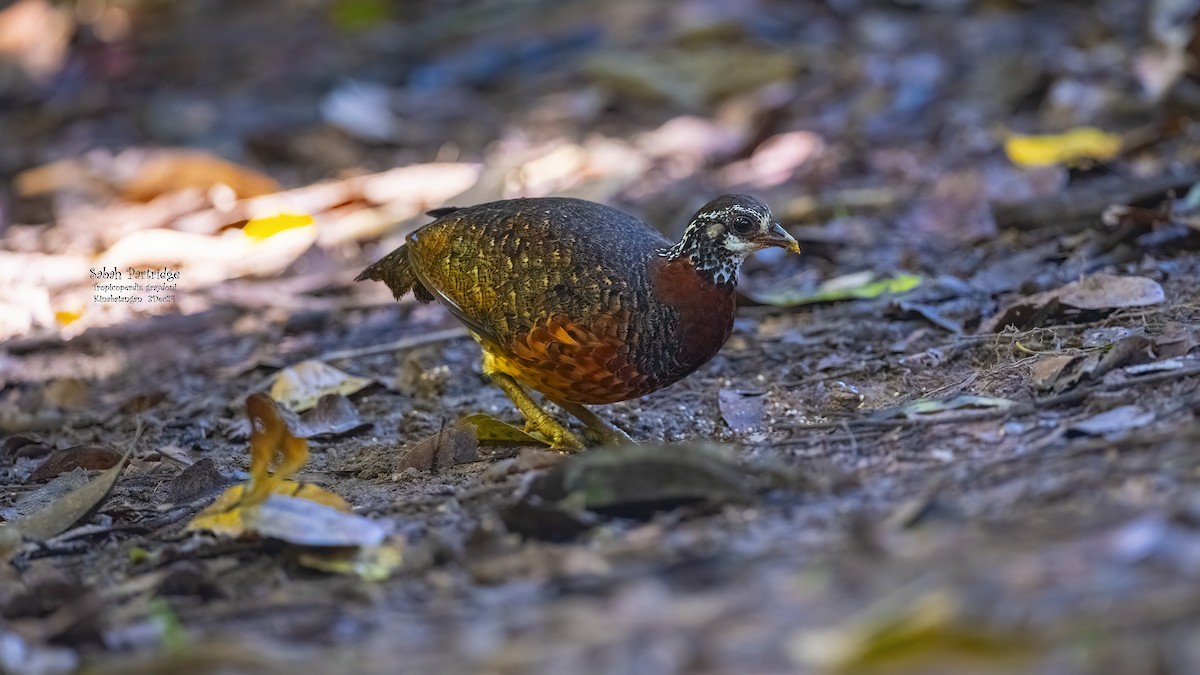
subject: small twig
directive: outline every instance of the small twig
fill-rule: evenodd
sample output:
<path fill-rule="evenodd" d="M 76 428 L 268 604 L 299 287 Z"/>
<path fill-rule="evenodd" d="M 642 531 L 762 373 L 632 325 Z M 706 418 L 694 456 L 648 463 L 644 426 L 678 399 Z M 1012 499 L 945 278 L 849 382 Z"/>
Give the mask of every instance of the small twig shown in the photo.
<path fill-rule="evenodd" d="M 437 331 L 423 335 L 406 337 L 392 342 L 354 349 L 340 350 L 325 353 L 313 358 L 317 360 L 327 361 L 356 358 L 375 354 L 402 351 L 437 343 L 454 340 L 470 336 L 466 329 L 461 327 Z"/>

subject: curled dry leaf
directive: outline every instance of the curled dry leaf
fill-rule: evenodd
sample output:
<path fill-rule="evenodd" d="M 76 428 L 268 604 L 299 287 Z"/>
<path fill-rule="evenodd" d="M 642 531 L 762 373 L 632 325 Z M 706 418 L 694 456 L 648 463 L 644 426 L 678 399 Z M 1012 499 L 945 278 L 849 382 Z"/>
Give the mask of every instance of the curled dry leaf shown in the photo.
<path fill-rule="evenodd" d="M 1031 366 L 1031 379 L 1034 387 L 1041 391 L 1053 389 L 1067 367 L 1080 357 L 1069 353 L 1042 358 Z"/>
<path fill-rule="evenodd" d="M 270 397 L 293 412 L 302 412 L 313 407 L 321 397 L 330 394 L 351 395 L 373 384 L 374 380 L 351 375 L 321 361 L 308 360 L 286 368 L 278 373 L 271 388 Z"/>
<path fill-rule="evenodd" d="M 251 463 L 247 494 L 244 501 L 251 504 L 261 501 L 269 494 L 274 484 L 290 478 L 308 459 L 308 446 L 304 439 L 295 437 L 288 429 L 275 402 L 263 394 L 257 393 L 246 397 L 246 412 L 251 424 Z M 278 455 L 281 459 L 274 475 L 268 475 L 269 465 Z"/>

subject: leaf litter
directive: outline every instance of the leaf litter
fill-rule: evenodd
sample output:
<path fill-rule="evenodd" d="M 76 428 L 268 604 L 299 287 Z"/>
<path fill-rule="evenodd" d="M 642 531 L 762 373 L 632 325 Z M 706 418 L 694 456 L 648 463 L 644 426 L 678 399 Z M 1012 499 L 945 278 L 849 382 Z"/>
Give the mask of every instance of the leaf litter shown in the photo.
<path fill-rule="evenodd" d="M 251 422 L 250 450 L 251 456 L 250 477 L 246 483 L 232 486 L 190 521 L 187 529 L 211 532 L 228 537 L 255 536 L 278 540 L 308 550 L 299 552 L 297 560 L 305 566 L 333 573 L 358 575 L 365 579 L 380 580 L 388 577 L 402 562 L 402 542 L 387 542 L 388 530 L 386 525 L 368 518 L 350 513 L 351 507 L 343 498 L 316 485 L 289 480 L 309 458 L 307 441 L 292 434 L 283 416 L 285 409 L 264 394 L 251 394 L 246 401 L 246 413 Z M 279 461 L 274 473 L 269 473 L 269 467 L 278 457 Z M 310 549 L 334 549 L 325 552 Z"/>

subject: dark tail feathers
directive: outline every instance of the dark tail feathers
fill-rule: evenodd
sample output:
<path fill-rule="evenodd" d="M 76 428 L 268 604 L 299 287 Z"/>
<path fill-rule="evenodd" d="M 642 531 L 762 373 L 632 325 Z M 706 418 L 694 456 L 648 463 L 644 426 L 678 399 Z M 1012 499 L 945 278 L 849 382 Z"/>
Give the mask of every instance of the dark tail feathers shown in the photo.
<path fill-rule="evenodd" d="M 433 302 L 434 296 L 419 281 L 413 269 L 408 256 L 407 244 L 399 247 L 373 264 L 364 269 L 362 273 L 356 277 L 356 281 L 372 280 L 384 282 L 393 293 L 394 297 L 398 300 L 411 290 L 418 301 L 425 303 Z"/>

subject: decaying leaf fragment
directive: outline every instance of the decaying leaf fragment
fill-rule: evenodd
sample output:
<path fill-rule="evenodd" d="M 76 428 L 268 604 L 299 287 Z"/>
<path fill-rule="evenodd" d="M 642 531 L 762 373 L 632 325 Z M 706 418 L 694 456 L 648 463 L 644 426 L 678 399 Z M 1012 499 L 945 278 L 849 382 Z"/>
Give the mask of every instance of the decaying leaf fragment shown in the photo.
<path fill-rule="evenodd" d="M 1046 357 L 1031 366 L 1031 381 L 1037 390 L 1061 392 L 1072 388 L 1085 381 L 1096 381 L 1114 369 L 1153 363 L 1157 342 L 1141 334 L 1132 334 L 1103 347 L 1090 349 L 1082 354 L 1065 354 Z M 1170 369 L 1170 365 L 1160 364 L 1159 368 Z"/>

